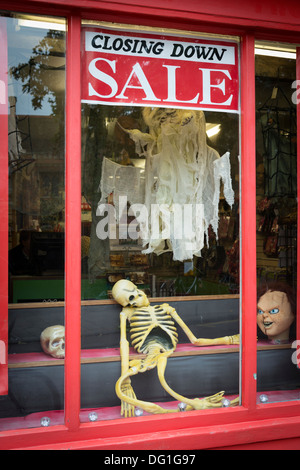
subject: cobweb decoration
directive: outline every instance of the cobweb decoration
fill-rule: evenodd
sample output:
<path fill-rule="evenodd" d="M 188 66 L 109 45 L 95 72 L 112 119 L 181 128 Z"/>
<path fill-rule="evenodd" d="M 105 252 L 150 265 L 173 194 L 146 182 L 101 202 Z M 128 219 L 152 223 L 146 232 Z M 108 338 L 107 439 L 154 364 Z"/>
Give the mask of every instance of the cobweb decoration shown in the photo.
<path fill-rule="evenodd" d="M 201 111 L 154 108 L 143 108 L 143 118 L 149 129 L 149 133 L 143 133 L 136 129 L 130 130 L 124 129 L 135 142 L 137 154 L 145 156 L 146 164 L 142 182 L 140 168 L 126 167 L 105 160 L 101 179 L 102 201 L 113 191 L 115 206 L 120 195 L 126 195 L 130 204 L 144 204 L 147 210 L 136 213 L 136 218 L 141 228 L 141 236 L 144 249 L 143 253 L 154 253 L 159 254 L 172 250 L 174 260 L 184 261 L 196 256 L 201 256 L 201 251 L 208 238 L 208 229 L 210 224 L 217 236 L 219 219 L 218 212 L 221 180 L 224 187 L 224 197 L 231 207 L 234 201 L 230 170 L 230 156 L 227 151 L 221 158 L 217 151 L 206 144 L 206 126 L 204 113 Z M 111 166 L 110 179 L 107 171 L 110 164 Z"/>
<path fill-rule="evenodd" d="M 105 203 L 109 195 L 113 192 L 113 201 L 117 213 L 119 213 L 119 198 L 126 196 L 129 203 L 131 205 L 144 202 L 145 196 L 145 185 L 144 172 L 139 168 L 131 166 L 125 166 L 114 162 L 104 157 L 102 167 L 102 172 L 100 186 L 99 188 L 101 192 L 101 199 L 99 203 Z"/>

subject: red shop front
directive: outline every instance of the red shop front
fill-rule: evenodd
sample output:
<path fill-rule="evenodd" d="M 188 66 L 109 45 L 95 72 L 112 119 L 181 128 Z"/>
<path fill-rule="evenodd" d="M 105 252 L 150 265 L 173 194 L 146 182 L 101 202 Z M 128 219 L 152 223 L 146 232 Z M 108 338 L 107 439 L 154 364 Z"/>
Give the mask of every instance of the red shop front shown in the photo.
<path fill-rule="evenodd" d="M 295 1 L 240 4 L 214 1 L 207 5 L 173 0 L 166 6 L 154 0 L 143 6 L 135 2 L 53 1 L 0 2 L 1 219 L 0 372 L 0 449 L 72 449 L 190 451 L 201 449 L 300 449 L 300 383 L 298 355 L 300 337 L 298 297 L 298 193 L 297 156 L 299 152 L 300 5 Z M 282 317 L 279 296 L 269 305 L 262 300 L 271 290 L 287 301 L 290 321 Z M 258 295 L 258 289 L 267 284 L 267 290 Z M 273 330 L 284 323 L 284 332 Z"/>

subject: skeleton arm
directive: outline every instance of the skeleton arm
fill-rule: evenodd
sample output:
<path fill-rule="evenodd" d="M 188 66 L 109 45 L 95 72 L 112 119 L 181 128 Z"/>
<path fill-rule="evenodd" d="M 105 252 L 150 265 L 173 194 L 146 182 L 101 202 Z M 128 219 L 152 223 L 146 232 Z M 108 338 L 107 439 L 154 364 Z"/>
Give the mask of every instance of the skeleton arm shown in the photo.
<path fill-rule="evenodd" d="M 166 310 L 183 330 L 192 344 L 198 346 L 220 345 L 239 344 L 239 335 L 228 336 L 217 338 L 212 339 L 200 338 L 196 338 L 192 332 L 180 317 L 177 313 L 176 310 L 167 304 L 162 304 Z"/>
<path fill-rule="evenodd" d="M 125 307 L 120 314 L 120 344 L 121 366 L 121 383 L 119 379 L 116 385 L 116 391 L 117 395 L 121 398 L 121 415 L 130 416 L 134 416 L 134 406 L 127 402 L 123 400 L 121 395 L 122 393 L 127 397 L 135 399 L 135 394 L 133 389 L 131 385 L 131 381 L 128 376 L 129 368 L 129 343 L 126 336 L 126 322 L 130 315 L 132 309 L 127 308 Z"/>
<path fill-rule="evenodd" d="M 128 371 L 129 367 L 129 343 L 126 336 L 126 327 L 128 316 L 128 310 L 130 310 L 130 314 L 132 310 L 125 307 L 126 308 L 123 308 L 120 314 L 120 344 L 121 366 L 121 376 L 125 375 Z"/>

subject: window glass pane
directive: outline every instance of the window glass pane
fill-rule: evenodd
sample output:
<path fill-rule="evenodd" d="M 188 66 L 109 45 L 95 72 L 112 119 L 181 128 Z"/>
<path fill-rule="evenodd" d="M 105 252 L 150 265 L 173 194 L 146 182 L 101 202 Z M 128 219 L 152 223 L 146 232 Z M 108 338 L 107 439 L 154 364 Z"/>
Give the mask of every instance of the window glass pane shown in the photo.
<path fill-rule="evenodd" d="M 184 173 L 182 168 L 173 166 L 176 152 L 180 152 L 172 136 L 162 144 L 169 160 L 160 162 L 159 169 L 165 182 L 163 190 L 169 194 L 157 194 L 155 187 L 157 169 L 150 169 L 147 160 L 148 152 L 138 148 L 130 135 L 131 131 L 144 134 L 143 138 L 150 138 L 153 131 L 146 123 L 148 108 L 83 104 L 83 120 L 85 124 L 83 138 L 84 153 L 82 211 L 82 239 L 83 274 L 82 293 L 83 299 L 105 299 L 110 297 L 112 285 L 119 277 L 127 277 L 144 288 L 151 297 L 164 297 L 239 293 L 239 261 L 238 238 L 239 234 L 238 199 L 238 142 L 239 122 L 237 114 L 166 109 L 157 111 L 153 118 L 153 126 L 157 125 L 155 121 L 175 120 L 180 127 L 182 119 L 197 119 L 199 115 L 206 123 L 207 157 L 213 169 L 213 162 L 217 155 L 223 156 L 230 149 L 230 167 L 233 191 L 237 196 L 231 207 L 222 193 L 217 205 L 212 204 L 218 189 L 208 163 L 203 169 L 202 196 L 200 210 L 208 206 L 209 213 L 199 214 L 202 224 L 207 224 L 207 229 L 195 233 L 201 240 L 189 240 L 187 236 L 195 230 L 196 208 L 186 201 L 193 200 L 195 187 L 191 186 L 191 194 L 183 198 L 185 206 L 179 205 L 177 195 L 184 191 L 189 182 L 190 173 Z M 143 216 L 138 211 L 145 192 L 145 183 L 149 189 L 149 199 L 154 201 L 147 215 L 146 222 L 152 225 L 149 239 L 157 228 L 160 232 L 158 239 L 149 244 L 139 236 L 141 228 L 129 207 L 133 204 L 138 216 Z M 182 139 L 198 146 L 199 128 L 191 135 L 187 124 L 182 131 Z M 215 217 L 214 210 L 217 214 L 215 220 L 216 234 L 207 222 L 210 216 Z M 106 211 L 111 198 L 111 219 L 108 232 L 108 217 Z M 164 206 L 158 204 L 173 204 L 172 211 L 163 213 Z M 153 158 L 161 159 L 161 149 L 154 149 Z M 159 139 L 168 138 L 165 124 Z M 151 218 L 156 216 L 155 209 L 161 225 L 157 227 Z M 146 176 L 152 171 L 153 185 Z M 178 226 L 173 229 L 173 214 Z M 190 151 L 200 152 L 200 145 Z M 197 249 L 203 242 L 203 247 L 198 254 Z M 195 248 L 187 246 L 195 243 Z M 121 171 L 125 175 L 117 176 Z M 118 189 L 119 180 L 122 188 Z"/>
<path fill-rule="evenodd" d="M 128 319 L 141 298 L 146 322 L 150 330 L 145 331 L 141 317 L 137 322 L 138 331 L 131 331 L 130 359 L 137 360 L 138 370 L 154 369 L 131 379 L 138 398 L 153 403 L 167 402 L 166 407 L 176 409 L 176 401 L 211 395 L 226 389 L 226 396 L 237 396 L 239 388 L 239 345 L 228 344 L 239 340 L 227 337 L 239 334 L 239 128 L 238 43 L 232 39 L 152 30 L 142 31 L 133 27 L 115 27 L 85 23 L 82 30 L 82 332 L 83 362 L 89 363 L 82 368 L 82 419 L 86 421 L 93 408 L 100 420 L 120 417 L 120 400 L 114 389 L 122 368 L 122 379 L 117 384 L 122 392 L 130 381 L 123 377 L 127 368 L 127 339 L 122 341 L 120 366 L 120 336 L 126 336 L 125 325 L 119 318 L 123 305 Z M 163 381 L 161 350 L 169 357 L 175 348 L 166 370 L 167 381 L 172 380 L 175 394 Z M 185 324 L 197 338 L 210 338 L 201 349 L 191 345 L 192 337 Z M 114 295 L 119 304 L 113 300 L 112 290 L 118 280 L 127 280 L 127 285 Z M 208 382 L 194 380 L 200 367 Z M 134 346 L 147 357 L 144 366 Z M 164 331 L 163 321 L 170 322 L 171 330 Z M 164 302 L 168 302 L 159 313 L 155 312 Z M 223 349 L 227 354 L 212 354 Z M 224 373 L 224 363 L 231 373 Z M 139 406 L 135 404 L 135 412 L 140 413 Z M 160 353 L 154 348 L 161 343 Z M 150 308 L 144 295 L 150 299 Z M 156 366 L 160 369 L 158 380 Z"/>
<path fill-rule="evenodd" d="M 256 47 L 256 71 L 257 163 L 257 258 L 258 280 L 258 308 L 257 313 L 258 335 L 258 390 L 257 403 L 264 403 L 299 399 L 300 375 L 294 360 L 293 342 L 296 338 L 297 234 L 297 124 L 295 91 L 296 69 L 296 47 L 292 45 L 268 42 L 257 42 Z"/>
<path fill-rule="evenodd" d="M 0 47 L 7 50 L 7 61 L 0 66 L 6 70 L 7 77 L 6 92 L 8 96 L 9 199 L 9 370 L 9 395 L 0 399 L 0 429 L 17 428 L 63 423 L 64 419 L 64 304 L 64 203 L 65 195 L 64 172 L 65 168 L 64 157 L 65 67 L 65 23 L 63 19 L 3 13 L 0 19 L 0 27 L 5 41 Z"/>

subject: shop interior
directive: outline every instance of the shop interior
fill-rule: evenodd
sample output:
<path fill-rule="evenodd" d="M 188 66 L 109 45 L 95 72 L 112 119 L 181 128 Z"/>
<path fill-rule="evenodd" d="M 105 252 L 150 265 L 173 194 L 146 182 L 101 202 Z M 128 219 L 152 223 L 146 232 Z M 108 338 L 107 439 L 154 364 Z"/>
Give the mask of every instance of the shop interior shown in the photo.
<path fill-rule="evenodd" d="M 256 106 L 257 138 L 256 142 L 257 188 L 257 254 L 258 284 L 264 281 L 285 281 L 295 289 L 297 284 L 296 273 L 297 212 L 297 123 L 295 93 L 296 70 L 295 65 L 295 48 L 287 45 L 271 44 L 276 56 L 265 56 L 266 43 L 260 41 L 257 45 L 256 64 Z"/>

